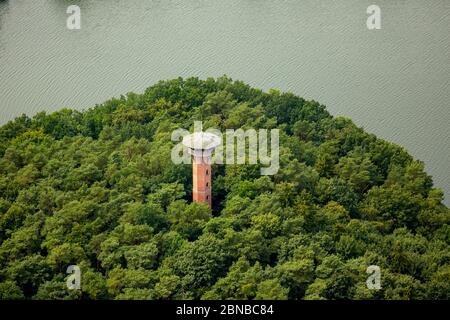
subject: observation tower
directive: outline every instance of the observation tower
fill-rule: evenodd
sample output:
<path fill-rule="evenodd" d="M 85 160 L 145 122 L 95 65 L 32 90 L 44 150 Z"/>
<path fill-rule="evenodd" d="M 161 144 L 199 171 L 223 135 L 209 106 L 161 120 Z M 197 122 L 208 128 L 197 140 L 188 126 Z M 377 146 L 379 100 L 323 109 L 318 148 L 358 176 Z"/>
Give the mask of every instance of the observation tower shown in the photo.
<path fill-rule="evenodd" d="M 192 156 L 193 182 L 193 202 L 207 203 L 212 207 L 212 200 L 211 198 L 212 194 L 211 177 L 212 173 L 211 168 L 211 159 L 213 151 L 221 144 L 221 138 L 215 134 L 204 132 L 195 132 L 184 137 L 182 143 L 188 148 L 189 152 Z"/>

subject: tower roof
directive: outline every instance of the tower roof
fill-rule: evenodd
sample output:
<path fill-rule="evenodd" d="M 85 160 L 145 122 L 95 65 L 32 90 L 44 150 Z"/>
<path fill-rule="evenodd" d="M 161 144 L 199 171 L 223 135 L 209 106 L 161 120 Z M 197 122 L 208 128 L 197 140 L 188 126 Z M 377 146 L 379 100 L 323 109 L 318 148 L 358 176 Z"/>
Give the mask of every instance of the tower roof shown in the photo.
<path fill-rule="evenodd" d="M 182 143 L 187 147 L 191 149 L 204 150 L 213 149 L 217 147 L 221 144 L 221 138 L 214 134 L 206 132 L 195 132 L 184 137 Z"/>

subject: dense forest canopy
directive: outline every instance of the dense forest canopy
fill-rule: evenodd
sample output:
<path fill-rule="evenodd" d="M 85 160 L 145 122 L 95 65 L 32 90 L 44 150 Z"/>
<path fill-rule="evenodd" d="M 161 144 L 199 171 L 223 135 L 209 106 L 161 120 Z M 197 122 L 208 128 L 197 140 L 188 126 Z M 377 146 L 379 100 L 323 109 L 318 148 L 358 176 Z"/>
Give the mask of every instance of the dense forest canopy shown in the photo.
<path fill-rule="evenodd" d="M 423 163 L 415 160 L 401 147 L 377 138 L 354 125 L 350 119 L 331 116 L 321 104 L 274 90 L 265 93 L 241 82 L 223 78 L 200 80 L 196 78 L 161 81 L 141 94 L 131 93 L 82 112 L 66 109 L 50 114 L 40 113 L 31 118 L 24 115 L 0 127 L 0 299 L 425 299 L 450 299 L 450 210 L 442 204 L 443 192 L 434 188 L 431 177 L 425 173 Z M 194 120 L 202 120 L 205 128 L 280 128 L 280 170 L 275 176 L 261 176 L 259 165 L 213 165 L 213 207 L 191 202 L 191 166 L 172 164 L 170 157 L 172 147 L 171 132 L 178 128 L 192 128 Z M 381 266 L 381 290 L 368 290 L 366 268 L 371 265 Z M 69 290 L 66 285 L 68 265 L 78 265 L 81 270 L 81 290 Z"/>

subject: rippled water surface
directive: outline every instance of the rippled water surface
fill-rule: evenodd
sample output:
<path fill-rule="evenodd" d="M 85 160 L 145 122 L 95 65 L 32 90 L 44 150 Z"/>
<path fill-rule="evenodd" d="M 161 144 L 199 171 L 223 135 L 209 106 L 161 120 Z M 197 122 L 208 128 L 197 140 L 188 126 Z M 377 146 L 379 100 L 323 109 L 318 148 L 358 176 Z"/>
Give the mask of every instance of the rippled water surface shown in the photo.
<path fill-rule="evenodd" d="M 331 113 L 350 117 L 359 125 L 383 138 L 401 144 L 416 157 L 424 161 L 437 186 L 445 190 L 446 203 L 450 205 L 450 84 L 450 0 L 348 0 L 336 1 L 298 0 L 95 0 L 87 1 L 39 0 L 0 0 L 0 125 L 22 113 L 33 114 L 42 110 L 52 111 L 64 107 L 82 109 L 129 91 L 140 92 L 160 79 L 194 76 L 202 77 L 227 75 L 263 89 L 280 88 L 326 104 Z M 79 32 L 66 30 L 66 7 L 71 4 L 80 5 L 82 12 L 82 28 Z M 382 9 L 382 30 L 370 31 L 366 28 L 366 8 L 374 2 Z"/>

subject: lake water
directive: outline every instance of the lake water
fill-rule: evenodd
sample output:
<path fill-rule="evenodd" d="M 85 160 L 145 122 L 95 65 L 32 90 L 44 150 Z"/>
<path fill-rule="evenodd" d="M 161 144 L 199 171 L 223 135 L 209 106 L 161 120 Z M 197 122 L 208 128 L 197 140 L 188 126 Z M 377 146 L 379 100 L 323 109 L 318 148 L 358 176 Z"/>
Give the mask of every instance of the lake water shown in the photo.
<path fill-rule="evenodd" d="M 348 116 L 368 131 L 403 146 L 413 155 L 424 162 L 436 185 L 445 191 L 446 203 L 450 204 L 450 0 L 350 0 L 344 1 L 278 0 L 104 0 L 86 1 L 40 0 L 0 0 L 0 125 L 24 112 L 30 115 L 42 110 L 52 111 L 65 107 L 83 109 L 130 91 L 140 92 L 160 79 L 195 76 L 204 77 L 227 75 L 263 89 L 276 88 L 323 102 L 332 114 Z M 82 26 L 78 32 L 66 29 L 66 9 L 71 3 L 81 6 Z M 369 31 L 366 27 L 367 7 L 374 3 L 381 7 L 382 29 Z"/>

